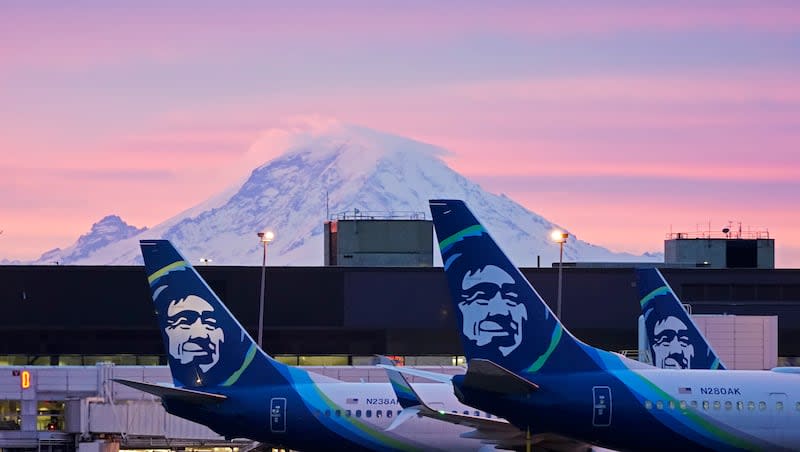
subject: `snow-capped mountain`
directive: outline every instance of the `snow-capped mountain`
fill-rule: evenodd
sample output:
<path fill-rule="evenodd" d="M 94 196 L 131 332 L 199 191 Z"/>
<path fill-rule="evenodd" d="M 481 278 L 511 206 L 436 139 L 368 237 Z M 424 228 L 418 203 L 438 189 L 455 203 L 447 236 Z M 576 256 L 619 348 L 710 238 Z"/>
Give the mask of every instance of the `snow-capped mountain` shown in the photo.
<path fill-rule="evenodd" d="M 300 131 L 293 134 L 284 153 L 254 170 L 241 184 L 150 229 L 140 230 L 127 225 L 114 216 L 104 218 L 67 250 L 49 252 L 40 258 L 39 263 L 59 261 L 63 264 L 142 264 L 137 240 L 148 238 L 170 239 L 195 264 L 201 258 L 211 258 L 217 265 L 260 265 L 263 250 L 255 232 L 266 229 L 275 230 L 276 238 L 268 247 L 268 265 L 323 265 L 323 225 L 328 216 L 344 211 L 421 212 L 429 219 L 428 200 L 432 198 L 455 198 L 464 200 L 519 266 L 534 266 L 539 255 L 544 266 L 558 260 L 558 247 L 551 242 L 549 234 L 557 225 L 526 209 L 504 195 L 491 194 L 449 168 L 440 158 L 446 151 L 438 147 L 356 126 L 336 124 L 321 131 Z M 571 232 L 564 249 L 564 261 L 659 261 L 659 254 L 638 256 L 612 252 L 604 248 L 584 242 Z"/>
<path fill-rule="evenodd" d="M 37 261 L 37 263 L 59 263 L 70 264 L 90 257 L 97 251 L 102 249 L 108 245 L 137 235 L 147 230 L 147 228 L 137 228 L 128 224 L 116 215 L 109 215 L 92 225 L 90 232 L 79 237 L 75 244 L 63 250 L 58 248 L 45 252 Z"/>

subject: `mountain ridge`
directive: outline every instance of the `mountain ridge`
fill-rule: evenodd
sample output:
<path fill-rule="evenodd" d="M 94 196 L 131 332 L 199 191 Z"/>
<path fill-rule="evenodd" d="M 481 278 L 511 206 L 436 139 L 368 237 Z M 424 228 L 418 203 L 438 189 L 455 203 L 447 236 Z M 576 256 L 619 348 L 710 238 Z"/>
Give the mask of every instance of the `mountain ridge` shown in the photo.
<path fill-rule="evenodd" d="M 51 250 L 32 263 L 43 264 L 58 261 L 63 264 L 88 265 L 122 265 L 141 264 L 137 241 L 141 239 L 162 238 L 172 240 L 188 259 L 196 262 L 201 258 L 211 258 L 217 265 L 260 265 L 262 249 L 255 232 L 265 229 L 274 229 L 277 238 L 269 246 L 268 265 L 323 265 L 323 224 L 330 212 L 367 211 L 421 211 L 429 218 L 427 200 L 434 198 L 463 199 L 490 230 L 497 241 L 507 248 L 511 257 L 522 266 L 534 265 L 539 254 L 543 264 L 558 260 L 558 247 L 550 241 L 549 232 L 555 228 L 569 231 L 523 207 L 504 195 L 491 194 L 447 166 L 440 156 L 449 155 L 447 150 L 406 138 L 361 127 L 336 123 L 317 129 L 294 131 L 283 153 L 254 169 L 247 178 L 206 201 L 188 209 L 151 228 L 134 228 L 114 215 L 105 217 L 73 245 L 62 252 Z M 602 247 L 581 241 L 571 232 L 570 239 L 564 246 L 564 260 L 658 261 L 659 253 L 638 255 L 612 252 Z"/>

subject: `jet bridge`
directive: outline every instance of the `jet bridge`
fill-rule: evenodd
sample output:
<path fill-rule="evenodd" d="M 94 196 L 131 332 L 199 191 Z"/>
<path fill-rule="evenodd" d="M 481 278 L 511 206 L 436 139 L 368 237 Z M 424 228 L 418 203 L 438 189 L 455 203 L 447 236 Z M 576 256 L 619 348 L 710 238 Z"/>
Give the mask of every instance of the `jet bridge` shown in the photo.
<path fill-rule="evenodd" d="M 263 449 L 263 445 L 245 439 L 228 441 L 208 428 L 167 413 L 157 397 L 111 381 L 116 378 L 155 383 L 171 383 L 172 379 L 168 366 L 116 366 L 110 363 L 102 363 L 95 366 L 0 366 L 0 450 L 8 448 L 56 452 L 117 452 L 120 448 L 133 449 L 231 448 L 244 452 Z M 306 369 L 335 380 L 355 382 L 388 382 L 385 370 L 372 366 L 302 366 Z M 413 366 L 417 368 L 444 374 L 464 373 L 464 368 L 455 366 Z M 423 378 L 413 377 L 410 381 L 428 381 Z"/>
<path fill-rule="evenodd" d="M 228 441 L 206 427 L 166 413 L 156 397 L 112 382 L 111 378 L 123 378 L 154 383 L 171 383 L 169 368 L 159 366 L 116 366 L 109 364 L 99 364 L 93 367 L 66 366 L 58 367 L 31 367 L 8 366 L 0 367 L 0 448 L 15 448 L 53 451 L 114 452 L 122 448 L 170 449 L 190 447 L 217 447 L 246 448 L 252 444 L 250 440 Z"/>

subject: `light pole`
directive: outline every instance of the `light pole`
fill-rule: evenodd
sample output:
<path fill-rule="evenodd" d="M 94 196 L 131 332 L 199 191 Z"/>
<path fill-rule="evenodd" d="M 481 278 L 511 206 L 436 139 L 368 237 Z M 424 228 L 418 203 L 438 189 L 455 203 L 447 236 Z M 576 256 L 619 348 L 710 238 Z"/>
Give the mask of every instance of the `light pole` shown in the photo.
<path fill-rule="evenodd" d="M 563 259 L 563 250 L 564 244 L 569 236 L 568 233 L 558 230 L 554 230 L 551 234 L 552 240 L 560 244 L 560 248 L 558 274 L 557 311 L 556 316 L 563 322 L 561 318 L 562 296 L 562 281 Z"/>
<path fill-rule="evenodd" d="M 271 231 L 263 231 L 257 233 L 258 236 L 263 245 L 262 271 L 261 278 L 260 305 L 258 323 L 258 343 L 259 347 L 262 347 L 263 333 L 264 304 L 265 292 L 265 278 L 266 264 L 267 244 L 274 239 L 274 233 Z"/>

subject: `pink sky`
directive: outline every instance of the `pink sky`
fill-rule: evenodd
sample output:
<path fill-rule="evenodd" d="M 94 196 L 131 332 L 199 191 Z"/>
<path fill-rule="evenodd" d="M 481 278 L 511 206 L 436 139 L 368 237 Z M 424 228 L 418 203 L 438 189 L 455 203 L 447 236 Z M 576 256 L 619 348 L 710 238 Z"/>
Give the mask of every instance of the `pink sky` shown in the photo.
<path fill-rule="evenodd" d="M 676 2 L 673 6 L 641 7 L 639 2 L 615 1 L 598 8 L 594 2 L 575 2 L 570 8 L 536 7 L 525 1 L 486 6 L 481 2 L 410 3 L 401 8 L 373 2 L 349 2 L 332 9 L 311 1 L 284 8 L 256 1 L 225 9 L 195 2 L 172 2 L 167 9 L 155 2 L 73 5 L 8 3 L 0 17 L 0 237 L 0 259 L 32 259 L 51 248 L 69 246 L 103 216 L 114 213 L 135 226 L 152 226 L 215 194 L 272 155 L 247 151 L 263 131 L 285 124 L 287 117 L 318 115 L 415 138 L 451 150 L 446 162 L 493 193 L 503 193 L 588 241 L 622 252 L 661 251 L 667 231 L 695 231 L 697 224 L 717 230 L 734 220 L 755 229 L 767 229 L 776 240 L 777 266 L 800 267 L 800 153 L 800 96 L 796 78 L 800 65 L 800 13 L 793 2 Z"/>

